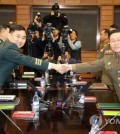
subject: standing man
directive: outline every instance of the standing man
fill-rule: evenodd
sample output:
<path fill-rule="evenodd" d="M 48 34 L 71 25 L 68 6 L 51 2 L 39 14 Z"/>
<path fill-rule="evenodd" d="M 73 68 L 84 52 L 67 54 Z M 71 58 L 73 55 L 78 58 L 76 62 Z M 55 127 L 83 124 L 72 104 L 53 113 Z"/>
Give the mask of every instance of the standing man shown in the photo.
<path fill-rule="evenodd" d="M 71 59 L 72 58 L 73 58 L 77 60 L 77 62 L 81 62 L 81 51 L 82 45 L 80 40 L 78 40 L 78 32 L 76 30 L 72 30 L 72 33 L 71 31 L 68 37 L 68 44 L 70 48 Z"/>
<path fill-rule="evenodd" d="M 19 50 L 19 48 L 23 47 L 26 41 L 26 31 L 24 27 L 20 25 L 11 25 L 10 28 L 8 36 L 8 41 L 3 42 L 0 46 L 0 88 L 1 90 L 4 84 L 7 80 L 8 79 L 10 74 L 14 68 L 21 64 L 29 67 L 39 69 L 41 70 L 54 69 L 61 73 L 63 73 L 63 71 L 64 67 L 62 65 L 50 63 L 37 58 L 34 58 L 30 56 L 25 56 L 25 55 L 20 53 Z"/>
<path fill-rule="evenodd" d="M 104 54 L 106 50 L 110 50 L 110 45 L 109 41 L 110 31 L 109 29 L 104 29 L 101 31 L 100 38 L 100 47 L 98 51 L 97 59 L 102 59 L 104 56 Z M 96 75 L 96 77 L 97 79 L 102 81 L 102 83 L 106 84 L 109 88 L 113 90 L 112 87 L 113 87 L 112 84 L 113 86 L 112 81 L 109 75 L 106 71 L 107 70 L 102 70 L 104 71 L 99 71 Z"/>
<path fill-rule="evenodd" d="M 4 40 L 5 42 L 8 38 L 9 29 L 7 25 L 0 25 L 0 45 Z"/>

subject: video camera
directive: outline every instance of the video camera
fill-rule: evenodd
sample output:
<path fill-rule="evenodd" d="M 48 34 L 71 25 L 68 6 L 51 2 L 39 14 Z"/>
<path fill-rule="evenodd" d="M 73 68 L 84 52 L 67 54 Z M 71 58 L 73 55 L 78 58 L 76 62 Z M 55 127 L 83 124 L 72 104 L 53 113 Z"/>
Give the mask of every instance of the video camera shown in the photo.
<path fill-rule="evenodd" d="M 64 63 L 66 59 L 67 58 L 65 54 L 66 48 L 66 46 L 64 44 L 61 49 L 61 62 L 60 60 L 61 64 L 65 64 Z"/>
<path fill-rule="evenodd" d="M 52 40 L 51 33 L 54 29 L 54 26 L 53 28 L 51 23 L 47 23 L 44 28 L 45 34 L 45 38 L 49 41 L 51 41 Z"/>
<path fill-rule="evenodd" d="M 52 7 L 53 12 L 54 10 L 54 14 L 57 18 L 59 11 L 58 12 L 59 8 L 59 7 L 58 3 L 55 3 Z"/>
<path fill-rule="evenodd" d="M 32 37 L 33 34 L 35 39 L 36 38 L 35 33 L 35 32 L 30 30 L 29 28 L 27 31 L 27 34 L 26 39 L 30 41 L 33 39 L 33 35 Z"/>
<path fill-rule="evenodd" d="M 38 16 L 37 20 L 38 22 L 42 22 L 41 17 L 40 11 L 39 13 L 38 11 L 36 15 Z"/>
<path fill-rule="evenodd" d="M 68 41 L 68 33 L 69 35 L 72 31 L 73 30 L 68 27 L 70 26 L 64 26 L 62 30 L 62 34 L 61 32 L 62 37 L 62 41 L 63 43 L 67 43 Z"/>

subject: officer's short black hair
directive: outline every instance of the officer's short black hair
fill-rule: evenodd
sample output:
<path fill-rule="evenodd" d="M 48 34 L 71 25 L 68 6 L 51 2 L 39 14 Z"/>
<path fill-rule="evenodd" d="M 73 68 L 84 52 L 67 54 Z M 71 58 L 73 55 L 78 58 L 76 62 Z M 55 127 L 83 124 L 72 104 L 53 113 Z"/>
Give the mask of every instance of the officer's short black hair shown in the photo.
<path fill-rule="evenodd" d="M 70 34 L 73 32 L 75 32 L 78 37 L 78 33 L 77 30 L 73 29 L 70 29 Z"/>
<path fill-rule="evenodd" d="M 110 36 L 115 33 L 120 33 L 120 28 L 113 30 L 110 32 Z"/>
<path fill-rule="evenodd" d="M 7 29 L 9 27 L 6 25 L 0 25 L 0 33 L 3 29 Z"/>
<path fill-rule="evenodd" d="M 113 24 L 109 27 L 111 28 L 118 29 L 120 26 L 116 24 Z"/>
<path fill-rule="evenodd" d="M 21 25 L 14 24 L 9 26 L 10 32 L 9 30 L 10 33 L 16 31 L 22 31 L 20 30 L 26 31 L 24 27 Z"/>
<path fill-rule="evenodd" d="M 108 29 L 103 29 L 104 33 L 106 33 L 108 36 L 109 38 L 110 34 L 110 30 Z"/>

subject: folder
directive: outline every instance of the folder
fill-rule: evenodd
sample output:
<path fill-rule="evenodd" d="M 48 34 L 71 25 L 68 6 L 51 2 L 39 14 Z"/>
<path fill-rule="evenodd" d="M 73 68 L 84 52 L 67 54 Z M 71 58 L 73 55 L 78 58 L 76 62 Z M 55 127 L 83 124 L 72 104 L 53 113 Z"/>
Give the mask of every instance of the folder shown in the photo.
<path fill-rule="evenodd" d="M 35 114 L 33 111 L 15 111 L 12 116 L 13 118 L 18 119 L 23 119 L 24 120 L 29 119 L 33 119 Z"/>
<path fill-rule="evenodd" d="M 20 98 L 18 97 L 16 97 L 14 101 L 0 101 L 0 104 L 6 104 L 15 105 L 15 106 L 19 104 L 20 102 Z"/>
<path fill-rule="evenodd" d="M 104 116 L 120 116 L 120 111 L 110 110 L 103 110 L 102 112 Z"/>
<path fill-rule="evenodd" d="M 0 104 L 0 109 L 3 110 L 13 110 L 15 107 L 15 105 L 13 104 Z"/>
<path fill-rule="evenodd" d="M 117 134 L 117 132 L 115 131 L 100 131 L 100 134 Z"/>
<path fill-rule="evenodd" d="M 16 95 L 0 95 L 0 102 L 1 102 L 14 101 L 16 97 Z"/>
<path fill-rule="evenodd" d="M 88 102 L 91 103 L 89 102 L 94 103 L 97 101 L 97 98 L 93 96 L 85 96 L 85 102 Z"/>
<path fill-rule="evenodd" d="M 120 109 L 120 103 L 97 103 L 97 108 L 100 109 Z"/>

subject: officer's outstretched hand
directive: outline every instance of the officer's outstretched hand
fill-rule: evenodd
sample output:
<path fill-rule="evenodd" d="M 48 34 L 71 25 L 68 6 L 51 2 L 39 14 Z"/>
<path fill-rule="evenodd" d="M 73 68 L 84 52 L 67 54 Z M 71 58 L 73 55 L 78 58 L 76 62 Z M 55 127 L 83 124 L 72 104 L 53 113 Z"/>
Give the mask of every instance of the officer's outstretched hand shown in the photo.
<path fill-rule="evenodd" d="M 53 69 L 62 74 L 63 74 L 68 71 L 66 64 L 52 64 L 52 68 L 50 69 Z"/>

